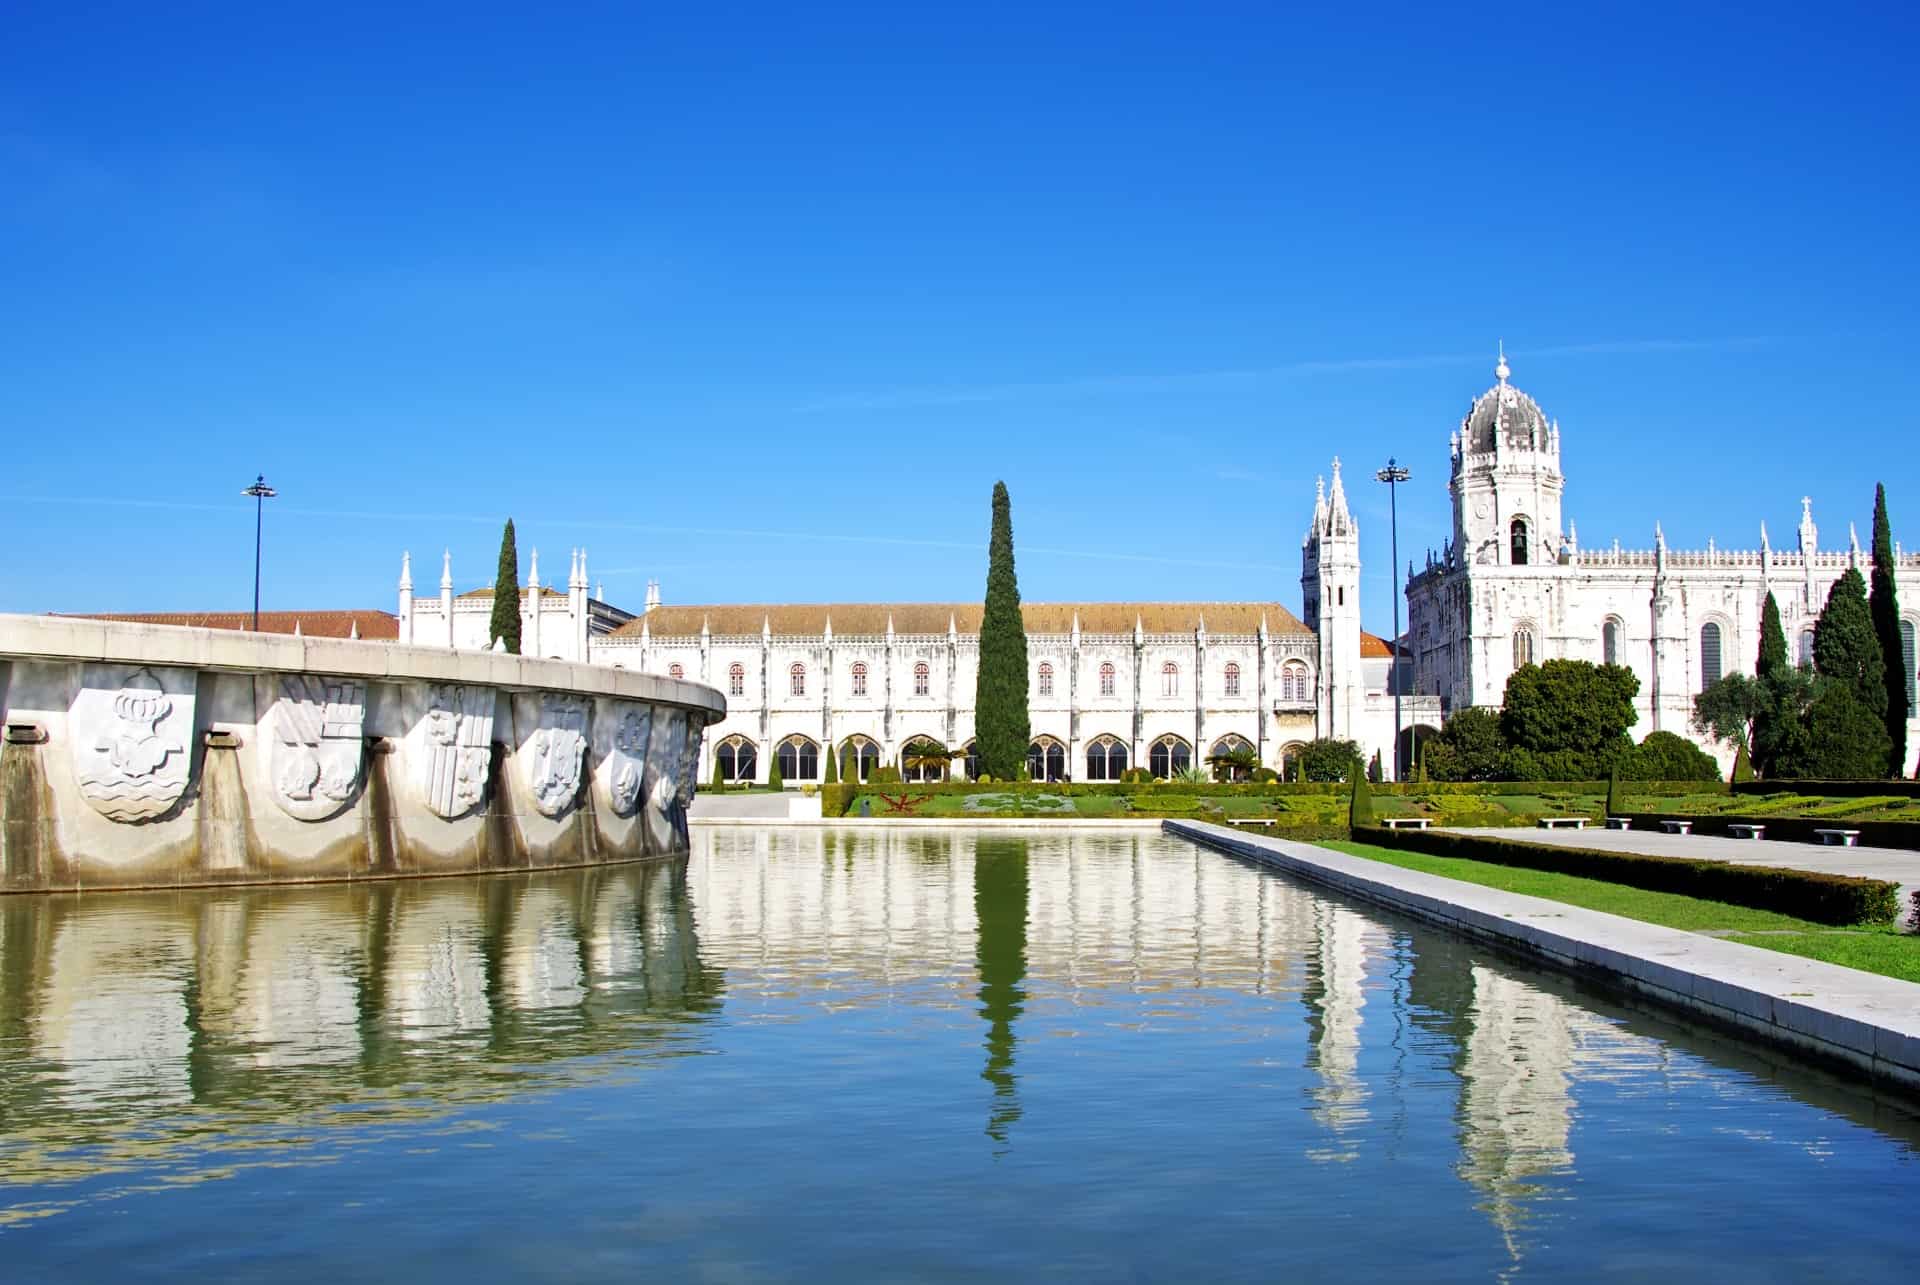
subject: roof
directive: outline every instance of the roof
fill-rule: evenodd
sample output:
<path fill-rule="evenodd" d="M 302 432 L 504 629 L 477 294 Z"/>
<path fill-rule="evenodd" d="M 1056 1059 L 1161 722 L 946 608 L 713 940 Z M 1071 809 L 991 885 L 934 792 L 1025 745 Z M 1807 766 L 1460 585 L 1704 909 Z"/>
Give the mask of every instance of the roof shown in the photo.
<path fill-rule="evenodd" d="M 1387 640 L 1362 630 L 1360 637 L 1360 653 L 1362 658 L 1393 658 L 1394 652 L 1392 644 Z"/>
<path fill-rule="evenodd" d="M 490 599 L 496 594 L 495 586 L 486 586 L 464 592 L 456 596 L 462 599 L 478 599 L 483 598 Z M 541 590 L 543 597 L 564 598 L 568 595 L 550 586 L 543 586 Z M 525 599 L 529 591 L 523 585 L 520 589 L 521 598 Z"/>
<path fill-rule="evenodd" d="M 259 616 L 259 633 L 293 634 L 297 623 L 302 636 L 345 638 L 357 635 L 360 639 L 398 641 L 398 617 L 382 610 L 262 611 Z M 252 613 L 247 611 L 231 612 L 89 613 L 49 613 L 74 618 L 247 631 L 252 628 Z"/>
<path fill-rule="evenodd" d="M 1502 380 L 1473 403 L 1463 423 L 1463 436 L 1466 440 L 1466 449 L 1473 452 L 1492 452 L 1497 434 L 1504 445 L 1524 449 L 1545 449 L 1548 439 L 1548 422 L 1543 412 L 1534 399 Z"/>
<path fill-rule="evenodd" d="M 697 636 L 704 626 L 717 636 L 758 636 L 765 625 L 774 635 L 821 635 L 830 621 L 837 636 L 880 636 L 890 623 L 897 634 L 944 635 L 951 624 L 962 634 L 977 634 L 983 612 L 982 603 L 936 603 L 729 604 L 661 606 L 613 631 L 616 636 L 638 635 L 644 629 L 653 636 Z M 1096 634 L 1131 634 L 1137 622 L 1147 634 L 1192 633 L 1203 621 L 1210 634 L 1254 634 L 1264 617 L 1270 633 L 1278 635 L 1311 633 L 1286 606 L 1276 602 L 1104 603 L 1027 603 L 1022 604 L 1022 619 L 1029 634 L 1068 634 L 1077 615 L 1082 632 Z"/>

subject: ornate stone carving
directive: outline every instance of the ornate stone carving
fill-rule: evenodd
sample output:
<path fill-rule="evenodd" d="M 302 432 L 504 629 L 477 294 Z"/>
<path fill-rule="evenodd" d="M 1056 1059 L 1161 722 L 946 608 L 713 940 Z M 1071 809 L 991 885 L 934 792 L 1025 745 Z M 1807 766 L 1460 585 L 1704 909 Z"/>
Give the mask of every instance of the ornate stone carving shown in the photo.
<path fill-rule="evenodd" d="M 586 749 L 587 707 L 583 698 L 548 694 L 541 699 L 540 724 L 528 738 L 523 751 L 527 783 L 539 812 L 554 817 L 565 811 L 578 795 Z"/>
<path fill-rule="evenodd" d="M 678 807 L 677 769 L 684 753 L 687 719 L 683 710 L 656 711 L 653 732 L 647 747 L 645 786 L 647 835 L 654 852 L 669 851 L 683 843 L 684 811 Z"/>
<path fill-rule="evenodd" d="M 625 705 L 616 707 L 617 719 L 613 728 L 611 749 L 607 755 L 603 769 L 613 810 L 617 815 L 631 815 L 639 801 L 646 769 L 645 761 L 652 719 L 651 707 Z"/>
<path fill-rule="evenodd" d="M 102 814 L 117 821 L 140 822 L 165 814 L 179 801 L 189 780 L 194 706 L 190 677 L 175 682 L 187 690 L 169 693 L 159 675 L 144 666 L 129 673 L 116 687 L 84 685 L 69 710 L 69 726 L 77 783 L 85 799 Z"/>
<path fill-rule="evenodd" d="M 419 786 L 430 809 L 449 820 L 464 814 L 484 799 L 489 768 L 493 722 L 497 697 L 493 689 L 451 684 L 432 684 L 429 689 L 429 706 L 425 720 L 423 753 L 419 756 Z"/>
<path fill-rule="evenodd" d="M 276 803 L 290 815 L 302 820 L 322 820 L 337 813 L 353 798 L 359 784 L 364 748 L 365 686 L 359 682 L 295 674 L 280 680 L 280 694 L 269 719 L 270 735 L 261 739 L 263 763 Z"/>

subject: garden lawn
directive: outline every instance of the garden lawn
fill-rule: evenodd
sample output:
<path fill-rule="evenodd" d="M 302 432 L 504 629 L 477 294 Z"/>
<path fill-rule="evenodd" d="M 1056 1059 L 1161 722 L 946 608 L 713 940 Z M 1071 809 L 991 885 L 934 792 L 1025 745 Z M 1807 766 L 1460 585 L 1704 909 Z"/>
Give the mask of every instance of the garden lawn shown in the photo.
<path fill-rule="evenodd" d="M 1865 925 L 1838 929 L 1778 913 L 1668 893 L 1643 890 L 1588 878 L 1385 848 L 1363 843 L 1328 841 L 1321 846 L 1395 866 L 1618 915 L 1663 926 L 1703 933 L 1908 981 L 1920 982 L 1920 935 L 1897 933 L 1891 926 Z"/>

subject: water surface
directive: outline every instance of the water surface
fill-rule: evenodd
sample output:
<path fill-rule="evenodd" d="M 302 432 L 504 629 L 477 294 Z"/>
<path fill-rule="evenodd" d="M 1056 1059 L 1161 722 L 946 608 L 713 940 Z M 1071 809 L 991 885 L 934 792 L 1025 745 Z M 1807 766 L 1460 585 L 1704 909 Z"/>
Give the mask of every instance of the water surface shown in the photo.
<path fill-rule="evenodd" d="M 1168 837 L 1137 832 L 756 831 L 698 829 L 687 860 L 546 875 L 329 887 L 0 899 L 0 1268 L 17 1280 L 695 1280 L 1002 1279 L 1049 1273 L 1142 1279 L 1380 1277 L 1428 1280 L 1639 1278 L 1706 1271 L 1753 1280 L 1909 1279 L 1920 1253 L 1920 1123 L 1905 1107 L 1642 1013 L 1628 1012 L 1475 947 Z"/>

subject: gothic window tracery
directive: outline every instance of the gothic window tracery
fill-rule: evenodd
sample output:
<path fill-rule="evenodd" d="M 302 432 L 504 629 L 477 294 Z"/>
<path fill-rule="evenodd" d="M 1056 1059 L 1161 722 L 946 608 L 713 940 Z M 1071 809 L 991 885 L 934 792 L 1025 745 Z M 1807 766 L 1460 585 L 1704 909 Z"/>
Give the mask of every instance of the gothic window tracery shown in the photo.
<path fill-rule="evenodd" d="M 1087 779 L 1091 781 L 1117 781 L 1126 770 L 1128 757 L 1126 745 L 1110 734 L 1097 738 L 1087 746 Z"/>
<path fill-rule="evenodd" d="M 1187 742 L 1178 736 L 1170 734 L 1155 740 L 1149 751 L 1149 771 L 1157 779 L 1171 779 L 1189 770 L 1192 766 L 1192 751 Z"/>
<path fill-rule="evenodd" d="M 1531 626 L 1521 626 L 1515 630 L 1512 637 L 1513 667 L 1517 669 L 1535 662 L 1535 638 Z"/>
<path fill-rule="evenodd" d="M 755 748 L 752 742 L 743 736 L 735 735 L 724 739 L 716 749 L 717 759 L 723 780 L 730 782 L 750 781 L 754 780 L 757 765 Z"/>
<path fill-rule="evenodd" d="M 1030 744 L 1027 759 L 1028 773 L 1031 779 L 1038 781 L 1059 781 L 1066 776 L 1066 755 L 1064 746 L 1054 738 L 1042 736 Z"/>
<path fill-rule="evenodd" d="M 1051 663 L 1042 662 L 1038 668 L 1038 677 L 1037 681 L 1038 695 L 1050 698 L 1053 694 L 1053 684 L 1054 672 Z"/>
<path fill-rule="evenodd" d="M 1700 659 L 1702 688 L 1710 687 L 1722 676 L 1722 632 L 1718 623 L 1710 621 L 1703 624 L 1700 633 Z"/>
<path fill-rule="evenodd" d="M 1235 663 L 1229 663 L 1224 667 L 1223 680 L 1223 694 L 1230 697 L 1236 697 L 1240 695 L 1240 667 Z"/>
<path fill-rule="evenodd" d="M 669 664 L 668 672 L 668 676 L 677 680 L 684 679 L 685 675 L 684 667 L 678 663 Z"/>
<path fill-rule="evenodd" d="M 819 777 L 819 748 L 816 742 L 803 736 L 794 735 L 781 742 L 776 752 L 776 756 L 783 780 L 813 781 Z"/>
<path fill-rule="evenodd" d="M 806 672 L 804 664 L 794 663 L 790 669 L 790 695 L 795 696 L 804 696 Z"/>
<path fill-rule="evenodd" d="M 1305 664 L 1297 660 L 1287 662 L 1282 666 L 1280 684 L 1282 703 L 1304 703 L 1310 699 L 1309 682 L 1309 671 Z"/>
<path fill-rule="evenodd" d="M 925 696 L 929 694 L 930 668 L 924 661 L 915 664 L 913 673 L 914 679 L 914 695 L 919 696 Z"/>
<path fill-rule="evenodd" d="M 868 666 L 863 662 L 855 662 L 851 668 L 852 695 L 857 696 L 865 696 L 867 692 Z"/>
<path fill-rule="evenodd" d="M 1179 687 L 1179 668 L 1174 662 L 1168 661 L 1162 665 L 1162 697 L 1174 697 L 1178 695 Z"/>
<path fill-rule="evenodd" d="M 1610 617 L 1603 626 L 1603 664 L 1616 665 L 1620 663 L 1621 622 Z"/>
<path fill-rule="evenodd" d="M 1115 693 L 1115 681 L 1116 673 L 1114 665 L 1110 662 L 1102 663 L 1099 669 L 1099 692 L 1102 697 L 1112 697 Z"/>

